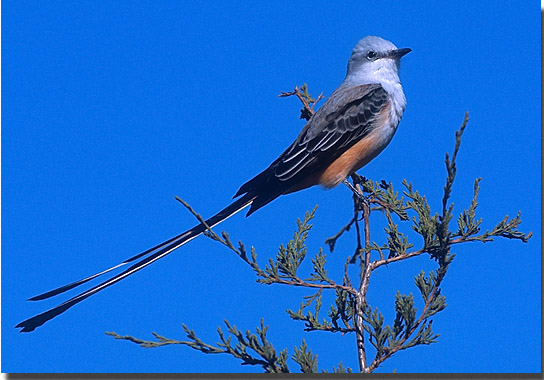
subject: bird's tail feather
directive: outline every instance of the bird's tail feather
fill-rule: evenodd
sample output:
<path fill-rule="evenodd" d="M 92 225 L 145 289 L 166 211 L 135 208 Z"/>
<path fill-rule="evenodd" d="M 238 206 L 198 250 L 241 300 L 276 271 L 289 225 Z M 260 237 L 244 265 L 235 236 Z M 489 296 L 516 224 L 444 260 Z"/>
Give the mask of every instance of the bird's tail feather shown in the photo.
<path fill-rule="evenodd" d="M 20 323 L 16 327 L 21 328 L 21 332 L 30 332 L 73 306 L 94 294 L 112 285 L 165 256 L 200 235 L 207 229 L 203 224 L 199 224 L 185 232 L 139 254 L 130 258 L 119 264 L 96 274 L 31 298 L 30 300 L 42 300 L 67 291 L 87 282 L 99 276 L 145 256 L 150 255 L 134 264 L 124 271 L 57 306 Z M 206 224 L 210 227 L 215 226 L 241 210 L 251 204 L 254 198 L 246 194 L 206 221 Z"/>
<path fill-rule="evenodd" d="M 34 301 L 43 300 L 65 292 L 85 283 L 91 280 L 127 264 L 147 255 L 177 240 L 181 238 L 184 234 L 180 234 L 162 243 L 136 255 L 112 267 L 90 276 L 60 287 L 38 295 L 28 299 L 30 301 Z"/>

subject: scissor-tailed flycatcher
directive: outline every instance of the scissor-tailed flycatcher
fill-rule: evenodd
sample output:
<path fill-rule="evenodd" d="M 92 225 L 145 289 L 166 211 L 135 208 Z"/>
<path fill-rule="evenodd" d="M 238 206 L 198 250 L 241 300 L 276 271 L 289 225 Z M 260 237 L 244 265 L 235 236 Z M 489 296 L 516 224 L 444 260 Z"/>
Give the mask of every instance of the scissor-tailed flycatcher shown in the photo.
<path fill-rule="evenodd" d="M 239 198 L 206 221 L 206 225 L 213 227 L 237 212 L 250 205 L 248 216 L 281 195 L 301 190 L 314 185 L 321 185 L 326 188 L 335 187 L 353 173 L 375 158 L 391 141 L 405 109 L 406 101 L 398 74 L 401 57 L 410 52 L 410 48 L 398 49 L 394 44 L 379 37 L 367 36 L 355 46 L 348 63 L 347 74 L 343 82 L 308 122 L 294 142 L 265 170 L 241 186 L 235 196 Z M 163 257 L 200 235 L 207 229 L 202 223 L 183 233 L 99 273 L 34 297 L 29 300 L 42 300 L 67 291 L 124 265 L 142 259 L 124 271 L 55 307 L 20 323 L 16 327 L 21 328 L 21 332 L 29 332 L 90 296 L 108 287 Z"/>

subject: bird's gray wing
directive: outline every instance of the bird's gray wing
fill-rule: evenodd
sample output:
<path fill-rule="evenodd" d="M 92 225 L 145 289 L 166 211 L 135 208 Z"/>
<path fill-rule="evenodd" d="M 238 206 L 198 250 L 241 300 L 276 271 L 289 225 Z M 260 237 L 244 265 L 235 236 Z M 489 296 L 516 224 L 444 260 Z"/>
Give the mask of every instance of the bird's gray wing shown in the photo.
<path fill-rule="evenodd" d="M 281 181 L 289 181 L 299 175 L 308 176 L 320 168 L 324 168 L 329 165 L 344 152 L 369 133 L 372 129 L 373 121 L 386 105 L 389 98 L 387 92 L 378 84 L 368 84 L 344 89 L 339 88 L 317 112 L 294 142 L 274 163 L 274 176 Z"/>

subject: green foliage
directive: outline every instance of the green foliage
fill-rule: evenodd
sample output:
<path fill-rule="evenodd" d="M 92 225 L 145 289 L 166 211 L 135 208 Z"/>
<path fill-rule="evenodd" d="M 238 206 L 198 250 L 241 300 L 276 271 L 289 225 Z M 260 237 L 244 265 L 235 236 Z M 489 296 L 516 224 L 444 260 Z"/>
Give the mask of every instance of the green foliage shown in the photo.
<path fill-rule="evenodd" d="M 289 241 L 286 249 L 283 244 L 279 247 L 279 251 L 276 256 L 275 260 L 271 259 L 265 269 L 265 273 L 269 275 L 260 282 L 271 283 L 271 281 L 280 279 L 297 280 L 297 271 L 306 256 L 307 250 L 305 244 L 306 239 L 311 226 L 308 222 L 313 218 L 317 207 L 317 205 L 310 214 L 307 212 L 303 221 L 297 220 L 297 230 L 295 231 L 293 239 Z M 319 277 L 316 273 L 315 277 Z"/>
<path fill-rule="evenodd" d="M 384 228 L 387 236 L 387 246 L 390 252 L 389 258 L 399 255 L 405 255 L 414 245 L 408 241 L 408 237 L 398 230 L 398 225 L 394 223 L 390 215 L 386 213 L 388 221 L 388 226 Z"/>
<path fill-rule="evenodd" d="M 440 292 L 439 286 L 442 278 L 438 278 L 434 271 L 430 271 L 428 277 L 425 276 L 425 272 L 421 271 L 415 278 L 415 283 L 421 294 L 426 305 L 429 305 L 426 311 L 423 315 L 424 320 L 428 318 L 442 310 L 446 307 L 445 298 Z M 446 272 L 440 272 L 444 274 Z M 434 291 L 437 294 L 433 294 Z"/>
<path fill-rule="evenodd" d="M 413 191 L 413 186 L 405 180 L 403 180 L 403 184 L 406 188 L 405 194 L 410 200 L 405 203 L 410 209 L 415 211 L 416 215 L 412 216 L 413 225 L 411 226 L 413 230 L 423 238 L 424 244 L 422 249 L 427 250 L 436 245 L 437 236 L 438 214 L 431 216 L 431 210 L 425 196 L 421 196 L 417 191 Z"/>
<path fill-rule="evenodd" d="M 353 196 L 354 216 L 337 234 L 325 241 L 332 252 L 338 240 L 354 226 L 356 230 L 356 242 L 355 255 L 347 257 L 342 278 L 338 280 L 330 277 L 326 269 L 327 258 L 322 249 L 312 256 L 310 273 L 301 276 L 301 266 L 309 255 L 306 243 L 317 206 L 298 221 L 293 237 L 286 245 L 282 244 L 274 258 L 270 258 L 264 268 L 258 263 L 256 249 L 251 247 L 249 256 L 243 242 L 233 245 L 227 233 L 217 234 L 207 225 L 206 236 L 224 245 L 242 259 L 254 272 L 259 283 L 267 285 L 279 284 L 309 288 L 313 290 L 311 294 L 304 296 L 297 310 L 286 309 L 292 320 L 304 322 L 304 331 L 324 331 L 345 334 L 356 333 L 360 372 L 372 372 L 396 352 L 416 346 L 435 343 L 439 335 L 432 330 L 432 319 L 447 306 L 440 287 L 455 256 L 451 251 L 454 245 L 474 241 L 488 242 L 497 237 L 527 241 L 532 235 L 520 232 L 517 228 L 521 222 L 519 213 L 512 220 L 507 216 L 494 227 L 481 233 L 482 219 L 477 217 L 478 195 L 481 178 L 475 179 L 473 200 L 457 217 L 456 230 L 451 230 L 450 223 L 453 219 L 453 205 L 450 198 L 457 170 L 456 161 L 463 132 L 468 122 L 468 113 L 455 136 L 455 145 L 451 158 L 447 153 L 445 160 L 447 174 L 441 212 L 433 212 L 425 196 L 421 195 L 408 181 L 403 181 L 404 191 L 400 195 L 391 183 L 372 181 L 356 174 L 352 175 L 353 187 L 360 193 Z M 278 353 L 266 336 L 268 328 L 262 320 L 255 333 L 242 332 L 225 320 L 227 334 L 218 328 L 219 341 L 215 346 L 202 342 L 194 332 L 184 325 L 187 341 L 170 340 L 153 332 L 156 341 L 147 341 L 132 337 L 109 333 L 117 339 L 127 340 L 148 348 L 174 344 L 182 344 L 207 354 L 228 354 L 240 360 L 242 364 L 260 366 L 267 372 L 289 372 L 288 361 L 291 360 L 298 365 L 301 372 L 318 372 L 318 355 L 313 353 L 304 340 L 300 346 L 294 346 L 294 353 L 290 358 L 287 348 Z M 367 302 L 366 294 L 371 274 L 379 267 L 418 256 L 427 253 L 437 264 L 437 268 L 426 273 L 422 271 L 414 277 L 415 286 L 421 295 L 423 307 L 417 310 L 413 295 L 396 294 L 394 303 L 395 319 L 388 325 L 382 313 Z M 385 216 L 384 227 L 386 242 L 379 244 L 370 239 L 368 215 L 359 218 L 364 210 L 371 212 L 378 210 Z M 285 94 L 281 96 L 297 95 L 304 102 L 306 111 L 311 114 L 316 101 L 308 95 L 307 86 Z M 324 292 L 333 290 L 335 296 L 326 316 L 322 315 Z M 356 282 L 350 279 L 348 268 L 359 261 L 360 273 Z M 365 338 L 373 347 L 376 354 L 370 362 L 366 360 Z M 202 224 L 206 222 L 186 202 L 177 198 Z M 417 245 L 405 231 L 411 229 L 423 243 Z M 332 372 L 344 373 L 353 371 L 341 363 Z M 366 244 L 360 243 L 363 229 Z M 389 252 L 386 258 L 383 252 Z"/>
<path fill-rule="evenodd" d="M 303 338 L 301 347 L 295 346 L 294 351 L 295 351 L 293 360 L 300 365 L 301 372 L 306 373 L 315 373 L 318 371 L 317 360 L 317 355 L 312 354 L 311 350 L 308 347 L 304 339 Z"/>
<path fill-rule="evenodd" d="M 334 368 L 333 366 L 333 373 L 352 373 L 352 369 L 348 368 L 349 367 L 344 367 L 342 362 L 340 362 L 338 366 L 339 367 Z M 329 372 L 325 370 L 322 372 L 326 373 Z"/>
<path fill-rule="evenodd" d="M 476 221 L 476 209 L 478 204 L 477 199 L 479 191 L 479 185 L 481 178 L 475 179 L 474 190 L 474 195 L 470 205 L 468 209 L 464 210 L 459 216 L 457 221 L 458 229 L 455 235 L 458 236 L 466 237 L 477 234 L 480 230 L 479 226 L 483 223 L 481 218 Z"/>
<path fill-rule="evenodd" d="M 377 352 L 375 356 L 380 357 L 384 350 L 385 344 L 389 336 L 389 327 L 384 325 L 384 318 L 377 308 L 372 312 L 371 306 L 366 305 L 363 310 L 363 319 L 367 323 L 363 325 L 364 330 L 366 330 L 369 335 L 369 340 L 371 344 L 375 347 Z"/>

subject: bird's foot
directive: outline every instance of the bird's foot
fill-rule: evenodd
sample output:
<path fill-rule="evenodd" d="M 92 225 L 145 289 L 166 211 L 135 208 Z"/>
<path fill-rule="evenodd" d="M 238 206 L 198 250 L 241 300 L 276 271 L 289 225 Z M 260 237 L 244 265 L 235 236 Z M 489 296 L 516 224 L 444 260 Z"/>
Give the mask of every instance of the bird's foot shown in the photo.
<path fill-rule="evenodd" d="M 370 207 L 369 196 L 366 196 L 360 191 L 350 182 L 346 179 L 344 179 L 343 183 L 352 191 L 358 200 L 368 208 Z"/>

